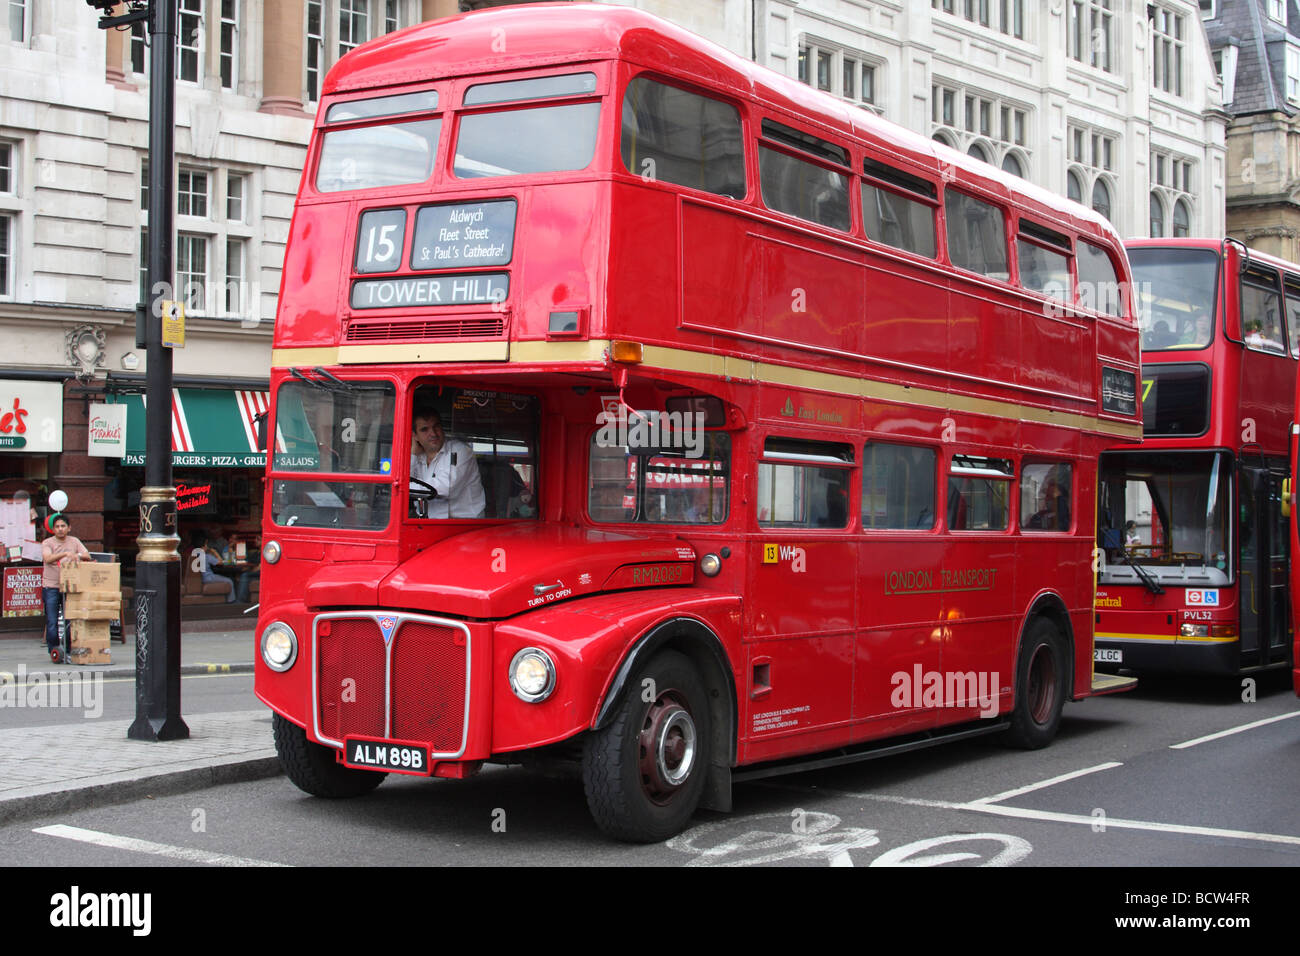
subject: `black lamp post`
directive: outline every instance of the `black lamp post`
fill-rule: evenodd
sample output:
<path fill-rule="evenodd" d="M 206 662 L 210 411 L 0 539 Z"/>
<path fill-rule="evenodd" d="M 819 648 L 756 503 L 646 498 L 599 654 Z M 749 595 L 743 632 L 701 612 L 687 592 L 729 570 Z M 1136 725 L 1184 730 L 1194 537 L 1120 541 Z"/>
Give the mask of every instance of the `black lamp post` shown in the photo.
<path fill-rule="evenodd" d="M 100 29 L 112 29 L 141 20 L 148 23 L 152 53 L 150 81 L 148 286 L 151 294 L 143 315 L 147 353 L 146 480 L 141 492 L 135 600 L 136 666 L 136 717 L 127 732 L 130 739 L 158 741 L 189 738 L 189 730 L 180 713 L 180 556 L 178 550 L 176 491 L 172 479 L 171 431 L 172 353 L 162 340 L 162 317 L 177 296 L 172 287 L 174 112 L 177 0 L 86 0 L 91 7 L 101 11 Z M 115 17 L 112 12 L 121 5 L 125 11 Z"/>

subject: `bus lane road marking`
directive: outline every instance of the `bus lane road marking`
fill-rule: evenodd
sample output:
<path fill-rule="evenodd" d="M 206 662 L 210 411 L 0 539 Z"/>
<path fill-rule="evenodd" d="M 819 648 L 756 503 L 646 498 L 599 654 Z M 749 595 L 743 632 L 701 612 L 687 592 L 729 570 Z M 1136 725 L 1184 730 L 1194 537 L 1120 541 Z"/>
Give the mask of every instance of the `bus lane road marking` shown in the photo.
<path fill-rule="evenodd" d="M 692 855 L 685 867 L 754 866 L 794 859 L 804 862 L 823 861 L 830 867 L 855 867 L 851 852 L 880 846 L 878 830 L 841 825 L 842 819 L 834 814 L 797 808 L 788 813 L 774 813 L 698 825 L 667 841 L 667 848 Z M 933 867 L 980 859 L 982 866 L 1002 867 L 1014 865 L 1032 853 L 1032 845 L 1020 836 L 998 833 L 956 833 L 919 840 L 886 850 L 867 865 L 872 866 Z"/>
<path fill-rule="evenodd" d="M 112 849 L 118 849 L 176 859 L 187 863 L 239 867 L 284 867 L 288 864 L 238 857 L 209 851 L 163 844 L 65 825 L 54 825 L 33 829 L 34 833 L 82 842 Z"/>
<path fill-rule="evenodd" d="M 1037 783 L 1031 784 L 990 796 L 971 801 L 971 805 L 983 805 L 996 803 L 1037 790 L 1100 771 L 1122 766 L 1121 762 L 1109 762 L 1103 764 L 1066 773 Z"/>
<path fill-rule="evenodd" d="M 1055 822 L 1095 827 L 1098 823 L 1097 818 L 1087 815 L 1013 807 L 976 801 L 960 802 L 903 797 L 889 794 L 877 794 L 823 789 L 818 792 L 854 798 L 904 805 L 990 814 L 1000 816 L 1047 822 Z M 1132 820 L 1107 816 L 1104 821 L 1104 827 L 1183 835 L 1216 837 L 1295 846 L 1300 847 L 1300 836 L 1151 821 Z"/>
<path fill-rule="evenodd" d="M 1300 710 L 1263 719 L 1173 745 L 1170 745 L 1170 749 L 1186 749 L 1204 743 L 1253 729 L 1279 721 L 1300 716 Z"/>

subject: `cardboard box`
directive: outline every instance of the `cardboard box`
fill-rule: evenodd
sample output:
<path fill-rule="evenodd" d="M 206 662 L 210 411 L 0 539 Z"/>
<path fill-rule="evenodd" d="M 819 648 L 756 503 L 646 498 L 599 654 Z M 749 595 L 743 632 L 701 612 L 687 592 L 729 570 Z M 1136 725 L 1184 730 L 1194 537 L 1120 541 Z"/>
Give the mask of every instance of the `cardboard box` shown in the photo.
<path fill-rule="evenodd" d="M 75 593 L 93 591 L 121 593 L 120 578 L 121 565 L 117 563 L 105 563 L 82 561 L 60 566 L 60 589 L 66 593 Z"/>
<path fill-rule="evenodd" d="M 107 647 L 110 637 L 110 625 L 108 620 L 69 620 L 69 638 L 72 649 L 80 647 L 96 647 L 101 645 Z"/>
<path fill-rule="evenodd" d="M 75 665 L 102 664 L 111 664 L 111 653 L 108 646 L 101 648 L 75 647 L 69 651 L 68 662 Z"/>
<path fill-rule="evenodd" d="M 69 620 L 102 620 L 111 621 L 119 619 L 121 612 L 121 604 L 120 593 L 93 591 L 67 594 L 64 598 L 64 617 Z"/>

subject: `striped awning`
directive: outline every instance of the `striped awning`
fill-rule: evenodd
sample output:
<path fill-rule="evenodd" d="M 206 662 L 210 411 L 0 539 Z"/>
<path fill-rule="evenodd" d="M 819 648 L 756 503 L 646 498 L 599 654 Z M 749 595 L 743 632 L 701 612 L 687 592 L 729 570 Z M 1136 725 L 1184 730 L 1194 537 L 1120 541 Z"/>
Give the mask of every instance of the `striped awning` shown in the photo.
<path fill-rule="evenodd" d="M 172 441 L 172 463 L 174 467 L 265 467 L 266 453 L 258 448 L 256 417 L 269 408 L 269 391 L 181 387 L 172 389 L 171 427 Z M 145 463 L 146 439 L 146 397 L 142 395 L 109 396 L 108 402 L 127 404 L 126 452 L 122 464 L 139 466 Z"/>

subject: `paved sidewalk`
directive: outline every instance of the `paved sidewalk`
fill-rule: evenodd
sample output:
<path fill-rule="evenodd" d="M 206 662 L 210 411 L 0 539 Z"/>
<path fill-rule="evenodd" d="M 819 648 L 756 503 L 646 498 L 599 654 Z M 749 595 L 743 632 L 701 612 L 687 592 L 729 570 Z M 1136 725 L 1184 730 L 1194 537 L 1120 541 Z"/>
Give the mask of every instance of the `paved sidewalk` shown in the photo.
<path fill-rule="evenodd" d="M 198 789 L 215 784 L 255 779 L 279 774 L 280 768 L 272 743 L 270 711 L 264 707 L 233 712 L 182 715 L 191 732 L 188 740 L 160 742 L 131 741 L 126 736 L 131 720 L 89 721 L 58 728 L 56 736 L 49 727 L 0 730 L 0 822 L 134 799 L 144 796 Z M 7 695 L 26 691 L 22 685 L 50 682 L 56 672 L 64 685 L 96 675 L 133 676 L 135 671 L 135 640 L 111 644 L 112 664 L 82 666 L 54 665 L 34 635 L 0 640 L 0 686 L 0 705 Z M 182 633 L 182 673 L 252 672 L 255 633 L 250 629 Z"/>
<path fill-rule="evenodd" d="M 255 649 L 255 621 L 251 619 L 246 623 L 236 620 L 228 622 L 225 630 L 191 631 L 182 625 L 181 652 L 182 674 L 189 674 L 219 671 L 252 672 Z M 39 640 L 36 632 L 0 639 L 0 683 L 15 680 L 19 673 L 51 672 L 102 673 L 106 676 L 133 676 L 135 672 L 135 643 L 133 634 L 127 634 L 126 644 L 115 642 L 110 643 L 111 663 L 106 665 L 85 665 L 53 664 L 46 651 L 43 638 Z"/>

